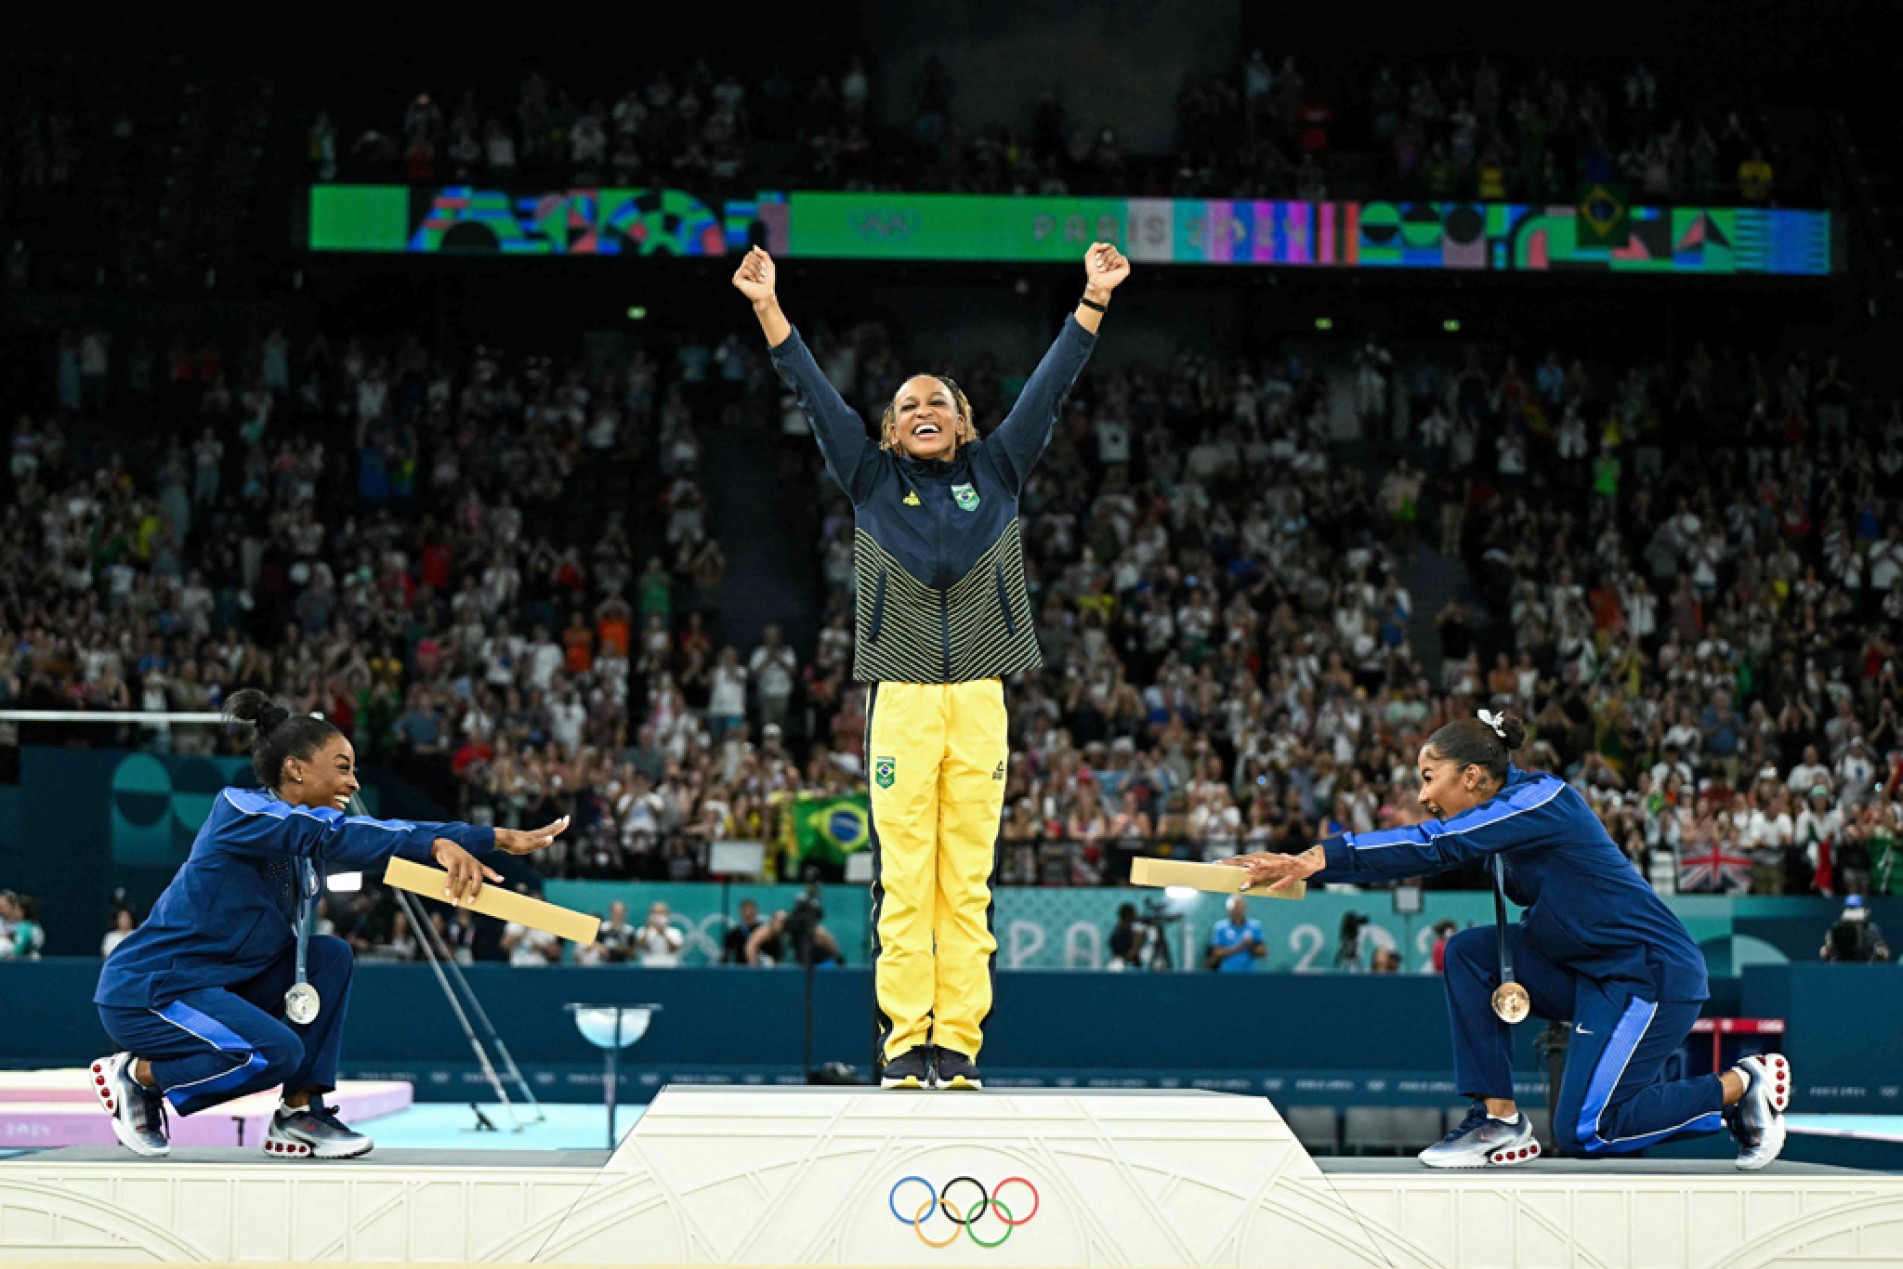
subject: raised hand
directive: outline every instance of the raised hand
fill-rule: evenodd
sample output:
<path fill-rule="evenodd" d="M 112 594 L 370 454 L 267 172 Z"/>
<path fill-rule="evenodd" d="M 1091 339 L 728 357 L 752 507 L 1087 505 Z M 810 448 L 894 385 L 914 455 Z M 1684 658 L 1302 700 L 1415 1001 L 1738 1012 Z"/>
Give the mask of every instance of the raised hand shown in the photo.
<path fill-rule="evenodd" d="M 1131 274 L 1131 263 L 1112 243 L 1095 242 L 1088 248 L 1085 259 L 1087 277 L 1086 288 L 1098 288 L 1106 291 L 1113 290 Z"/>
<path fill-rule="evenodd" d="M 733 276 L 733 285 L 753 303 L 758 304 L 774 298 L 777 277 L 775 261 L 763 248 L 755 246 L 745 256 Z"/>
<path fill-rule="evenodd" d="M 571 817 L 565 816 L 537 830 L 515 830 L 499 828 L 495 830 L 497 848 L 512 855 L 526 855 L 547 847 L 566 829 Z"/>

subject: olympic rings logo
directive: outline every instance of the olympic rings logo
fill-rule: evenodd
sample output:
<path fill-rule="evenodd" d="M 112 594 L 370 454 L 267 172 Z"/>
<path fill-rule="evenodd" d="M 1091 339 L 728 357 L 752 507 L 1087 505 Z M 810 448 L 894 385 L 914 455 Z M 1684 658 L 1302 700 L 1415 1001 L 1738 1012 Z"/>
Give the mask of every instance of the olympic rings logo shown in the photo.
<path fill-rule="evenodd" d="M 889 1210 L 899 1223 L 911 1225 L 921 1241 L 933 1248 L 947 1247 L 957 1240 L 961 1231 L 979 1246 L 990 1248 L 1002 1245 L 1016 1228 L 1029 1223 L 1036 1215 L 1041 1201 L 1036 1187 L 1024 1177 L 1006 1177 L 992 1192 L 971 1176 L 954 1177 L 941 1191 L 923 1177 L 912 1175 L 896 1181 L 888 1197 Z M 1025 1215 L 1018 1218 L 1001 1199 L 1006 1187 L 1015 1183 L 1029 1192 L 1031 1203 Z M 908 1217 L 897 1201 L 898 1193 L 909 1183 L 924 1187 L 927 1196 Z M 969 1184 L 978 1191 L 979 1198 L 963 1209 L 949 1197 L 958 1184 Z M 988 1212 L 1005 1230 L 995 1239 L 984 1238 L 976 1227 Z M 925 1229 L 941 1212 L 951 1224 L 951 1232 L 941 1239 L 934 1239 Z"/>

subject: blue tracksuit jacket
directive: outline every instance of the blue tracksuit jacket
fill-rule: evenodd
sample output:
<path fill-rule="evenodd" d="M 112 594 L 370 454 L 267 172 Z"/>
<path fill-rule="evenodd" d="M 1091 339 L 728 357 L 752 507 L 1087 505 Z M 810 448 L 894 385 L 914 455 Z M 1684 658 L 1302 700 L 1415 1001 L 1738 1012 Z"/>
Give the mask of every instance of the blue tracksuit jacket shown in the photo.
<path fill-rule="evenodd" d="M 1616 846 L 1579 792 L 1553 774 L 1510 767 L 1506 785 L 1489 801 L 1451 817 L 1402 828 L 1334 837 L 1322 843 L 1328 864 L 1311 881 L 1359 883 L 1431 873 L 1503 856 L 1507 896 L 1527 908 L 1520 924 L 1528 942 L 1551 960 L 1602 983 L 1628 982 L 1638 994 L 1659 1002 L 1700 1002 L 1710 997 L 1705 960 L 1686 929 Z"/>
<path fill-rule="evenodd" d="M 429 863 L 431 841 L 442 836 L 477 854 L 494 849 L 494 828 L 455 823 L 424 823 L 349 817 L 334 809 L 292 806 L 265 790 L 231 787 L 221 791 L 185 862 L 161 896 L 144 924 L 125 939 L 105 962 L 94 999 L 97 1004 L 151 1009 L 205 987 L 228 987 L 251 980 L 293 949 L 303 860 L 315 866 L 320 891 L 326 870 L 376 870 L 394 855 Z"/>

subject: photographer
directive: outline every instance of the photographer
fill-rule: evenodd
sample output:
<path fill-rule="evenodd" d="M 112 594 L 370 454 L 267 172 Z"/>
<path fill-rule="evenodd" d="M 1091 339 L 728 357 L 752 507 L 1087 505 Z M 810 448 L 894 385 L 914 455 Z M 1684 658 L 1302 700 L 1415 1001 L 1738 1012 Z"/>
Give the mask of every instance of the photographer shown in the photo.
<path fill-rule="evenodd" d="M 1150 929 L 1139 920 L 1136 905 L 1124 902 L 1118 908 L 1117 921 L 1110 935 L 1110 957 L 1108 968 L 1114 971 L 1120 971 L 1133 966 L 1141 967 L 1144 952 L 1149 947 Z"/>
<path fill-rule="evenodd" d="M 818 885 L 812 882 L 791 908 L 776 911 L 770 920 L 759 925 L 748 939 L 745 955 L 748 964 L 810 964 L 820 967 L 840 966 L 845 963 L 842 951 L 833 935 L 821 923 L 824 911 L 818 897 Z"/>
<path fill-rule="evenodd" d="M 1846 897 L 1842 914 L 1827 932 L 1819 955 L 1826 961 L 1848 963 L 1876 963 L 1890 959 L 1890 950 L 1879 927 L 1872 919 L 1864 897 L 1858 893 Z"/>
<path fill-rule="evenodd" d="M 1246 902 L 1241 895 L 1235 895 L 1228 900 L 1226 917 L 1216 923 L 1212 930 L 1206 961 L 1207 967 L 1218 972 L 1253 972 L 1266 953 L 1263 931 L 1259 922 L 1247 916 Z"/>

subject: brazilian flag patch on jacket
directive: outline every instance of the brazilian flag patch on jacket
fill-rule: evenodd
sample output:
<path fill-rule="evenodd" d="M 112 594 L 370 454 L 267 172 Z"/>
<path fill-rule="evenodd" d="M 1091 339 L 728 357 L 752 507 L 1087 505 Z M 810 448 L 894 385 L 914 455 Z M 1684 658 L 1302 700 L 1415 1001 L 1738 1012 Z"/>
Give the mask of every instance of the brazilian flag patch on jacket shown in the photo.
<path fill-rule="evenodd" d="M 971 484 L 960 484 L 952 486 L 952 492 L 955 500 L 960 508 L 969 512 L 974 510 L 980 505 L 980 497 Z"/>

